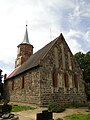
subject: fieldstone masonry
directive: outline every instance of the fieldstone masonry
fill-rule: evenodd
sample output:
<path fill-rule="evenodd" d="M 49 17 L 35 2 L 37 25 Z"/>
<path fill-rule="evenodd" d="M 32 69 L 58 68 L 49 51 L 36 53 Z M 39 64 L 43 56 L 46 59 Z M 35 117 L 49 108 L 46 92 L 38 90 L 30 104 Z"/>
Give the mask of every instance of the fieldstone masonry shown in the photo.
<path fill-rule="evenodd" d="M 77 62 L 73 56 L 69 48 L 62 35 L 58 37 L 56 41 L 45 54 L 39 61 L 39 66 L 33 68 L 29 70 L 25 71 L 19 75 L 12 78 L 6 80 L 5 83 L 6 83 L 8 88 L 9 88 L 9 93 L 10 101 L 15 102 L 29 103 L 36 104 L 40 106 L 46 106 L 51 102 L 56 102 L 61 104 L 62 105 L 70 105 L 75 102 L 82 104 L 86 102 L 86 97 L 84 89 L 83 78 L 82 71 L 79 66 Z M 76 82 L 75 80 L 76 78 Z"/>

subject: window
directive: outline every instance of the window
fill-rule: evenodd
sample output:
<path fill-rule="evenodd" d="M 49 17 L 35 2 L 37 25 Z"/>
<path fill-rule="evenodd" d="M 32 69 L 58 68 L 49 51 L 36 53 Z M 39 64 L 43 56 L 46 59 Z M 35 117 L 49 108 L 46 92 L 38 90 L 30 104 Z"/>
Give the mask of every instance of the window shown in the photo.
<path fill-rule="evenodd" d="M 69 69 L 72 70 L 71 58 L 70 53 L 69 51 L 68 54 L 68 61 Z"/>
<path fill-rule="evenodd" d="M 22 78 L 22 90 L 24 88 L 25 80 L 23 75 Z"/>
<path fill-rule="evenodd" d="M 14 90 L 14 79 L 12 82 L 12 90 Z"/>
<path fill-rule="evenodd" d="M 58 78 L 56 69 L 55 71 L 54 69 L 52 77 L 53 79 L 53 87 L 57 87 L 57 80 Z"/>
<path fill-rule="evenodd" d="M 64 70 L 65 68 L 66 65 L 65 64 L 65 54 L 64 45 L 65 44 L 61 43 L 61 47 L 62 57 L 62 66 Z"/>
<path fill-rule="evenodd" d="M 68 88 L 69 86 L 68 75 L 66 72 L 64 75 L 65 87 Z"/>
<path fill-rule="evenodd" d="M 74 82 L 75 88 L 79 89 L 78 88 L 78 81 L 77 76 L 78 75 L 74 74 Z"/>
<path fill-rule="evenodd" d="M 18 47 L 17 54 L 19 57 L 20 55 L 20 47 Z"/>

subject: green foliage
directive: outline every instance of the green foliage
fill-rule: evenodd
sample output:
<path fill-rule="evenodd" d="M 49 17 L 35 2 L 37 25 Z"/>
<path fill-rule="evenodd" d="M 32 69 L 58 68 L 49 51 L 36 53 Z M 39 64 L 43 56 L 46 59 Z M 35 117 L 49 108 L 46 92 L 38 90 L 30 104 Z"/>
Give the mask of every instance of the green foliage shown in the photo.
<path fill-rule="evenodd" d="M 85 54 L 84 54 L 80 52 L 79 52 L 74 55 L 81 68 L 83 71 L 83 78 L 85 82 L 85 89 L 88 101 L 89 99 L 90 101 L 90 51 L 88 52 Z"/>
<path fill-rule="evenodd" d="M 74 103 L 74 100 L 71 104 L 71 106 L 76 108 L 83 107 L 87 107 L 87 103 L 78 103 L 76 100 Z"/>
<path fill-rule="evenodd" d="M 57 113 L 65 111 L 65 107 L 58 105 L 60 104 L 54 103 L 50 103 L 48 107 L 48 110 L 52 112 L 56 112 Z"/>
<path fill-rule="evenodd" d="M 90 114 L 87 115 L 83 114 L 74 114 L 72 115 L 64 117 L 67 119 L 65 120 L 90 120 Z"/>
<path fill-rule="evenodd" d="M 8 105 L 10 106 L 4 106 L 4 109 L 7 110 L 8 108 L 9 111 L 16 112 L 26 110 L 34 110 L 36 108 L 29 106 L 24 106 L 12 105 L 14 106 Z M 0 112 L 2 112 L 2 104 L 0 107 Z"/>
<path fill-rule="evenodd" d="M 34 110 L 36 108 L 29 106 L 23 106 L 13 105 L 12 108 L 12 112 L 16 112 L 26 110 Z"/>
<path fill-rule="evenodd" d="M 64 120 L 62 118 L 58 118 L 55 120 Z"/>
<path fill-rule="evenodd" d="M 83 71 L 84 77 L 84 79 L 86 83 L 90 83 L 90 79 L 89 81 L 90 77 L 90 51 L 88 52 L 85 54 L 84 54 L 80 52 L 76 53 L 75 56 L 75 57 L 78 62 L 80 66 Z"/>

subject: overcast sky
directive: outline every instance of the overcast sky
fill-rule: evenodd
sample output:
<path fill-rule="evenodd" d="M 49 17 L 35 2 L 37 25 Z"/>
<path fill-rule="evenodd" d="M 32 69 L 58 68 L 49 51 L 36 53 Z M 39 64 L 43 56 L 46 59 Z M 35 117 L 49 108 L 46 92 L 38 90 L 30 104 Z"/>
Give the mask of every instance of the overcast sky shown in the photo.
<path fill-rule="evenodd" d="M 15 60 L 17 55 L 17 45 L 21 43 L 23 40 L 25 32 L 25 29 L 26 21 L 28 21 L 28 27 L 29 39 L 30 43 L 34 46 L 34 52 L 35 52 L 44 46 L 52 40 L 60 35 L 62 32 L 64 36 L 73 54 L 74 54 L 80 51 L 85 52 L 90 51 L 90 0 L 0 0 L 0 69 L 4 70 L 3 71 L 3 74 L 6 73 L 9 75 L 14 68 L 15 64 Z"/>

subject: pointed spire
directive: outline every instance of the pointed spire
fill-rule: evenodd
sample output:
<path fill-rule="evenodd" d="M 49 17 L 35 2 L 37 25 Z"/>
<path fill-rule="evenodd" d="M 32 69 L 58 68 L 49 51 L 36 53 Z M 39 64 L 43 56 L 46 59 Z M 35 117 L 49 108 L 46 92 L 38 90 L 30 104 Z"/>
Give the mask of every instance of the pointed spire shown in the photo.
<path fill-rule="evenodd" d="M 21 43 L 25 43 L 30 44 L 29 41 L 27 28 L 27 23 L 26 25 L 26 29 L 23 42 Z"/>

